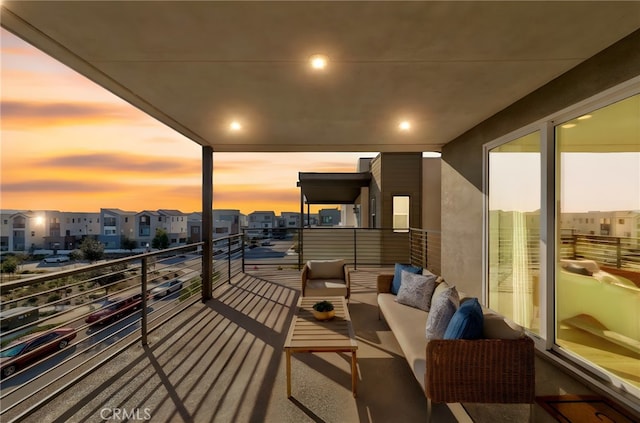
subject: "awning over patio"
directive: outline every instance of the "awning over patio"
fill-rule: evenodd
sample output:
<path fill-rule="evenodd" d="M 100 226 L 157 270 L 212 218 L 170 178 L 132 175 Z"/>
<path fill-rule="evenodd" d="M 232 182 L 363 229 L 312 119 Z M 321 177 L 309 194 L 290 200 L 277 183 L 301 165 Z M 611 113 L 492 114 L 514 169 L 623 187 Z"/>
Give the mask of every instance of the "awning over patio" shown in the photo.
<path fill-rule="evenodd" d="M 368 187 L 371 180 L 371 176 L 370 172 L 339 173 L 329 173 L 299 172 L 299 179 L 297 186 L 301 188 L 302 198 L 306 204 L 354 204 L 360 195 L 362 187 Z"/>

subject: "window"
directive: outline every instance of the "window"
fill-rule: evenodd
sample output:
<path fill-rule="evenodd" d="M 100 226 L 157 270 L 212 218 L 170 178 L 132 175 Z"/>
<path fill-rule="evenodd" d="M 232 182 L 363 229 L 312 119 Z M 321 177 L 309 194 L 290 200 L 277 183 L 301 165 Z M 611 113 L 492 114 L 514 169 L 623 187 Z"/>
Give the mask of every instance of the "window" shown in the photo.
<path fill-rule="evenodd" d="M 556 155 L 556 200 L 560 217 L 565 212 L 589 212 L 594 210 L 607 211 L 610 217 L 598 217 L 599 233 L 594 237 L 577 235 L 575 242 L 566 249 L 559 248 L 556 253 L 555 274 L 556 326 L 555 341 L 561 351 L 566 350 L 593 365 L 601 368 L 634 386 L 637 393 L 640 386 L 637 377 L 640 359 L 627 353 L 618 345 L 607 342 L 592 332 L 579 331 L 575 327 L 605 327 L 609 338 L 618 340 L 621 345 L 638 343 L 640 339 L 640 297 L 632 281 L 622 276 L 639 270 L 625 265 L 632 259 L 631 252 L 619 247 L 620 239 L 612 229 L 612 221 L 624 224 L 625 219 L 612 217 L 616 211 L 640 210 L 640 93 L 559 123 L 555 127 Z M 560 237 L 555 243 L 562 245 Z"/>
<path fill-rule="evenodd" d="M 539 253 L 540 223 L 541 173 L 540 134 L 538 131 L 503 144 L 489 150 L 488 205 L 488 279 L 489 307 L 497 311 L 533 332 L 539 333 L 538 301 L 540 260 Z"/>
<path fill-rule="evenodd" d="M 393 208 L 393 228 L 394 232 L 408 232 L 410 223 L 409 219 L 410 211 L 410 197 L 405 195 L 400 196 L 393 196 L 393 200 L 392 204 Z"/>
<path fill-rule="evenodd" d="M 128 223 L 128 217 L 125 217 L 124 219 L 125 223 Z"/>
<path fill-rule="evenodd" d="M 371 221 L 371 226 L 372 228 L 376 228 L 376 201 L 375 197 L 372 197 L 370 201 L 371 203 L 370 207 Z"/>

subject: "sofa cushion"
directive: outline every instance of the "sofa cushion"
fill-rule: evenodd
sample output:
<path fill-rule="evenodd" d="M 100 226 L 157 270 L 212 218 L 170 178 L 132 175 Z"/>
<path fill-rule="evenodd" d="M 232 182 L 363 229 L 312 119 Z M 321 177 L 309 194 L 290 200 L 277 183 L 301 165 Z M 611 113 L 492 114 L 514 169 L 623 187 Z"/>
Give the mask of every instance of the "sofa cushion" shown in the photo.
<path fill-rule="evenodd" d="M 470 298 L 462 303 L 452 317 L 444 334 L 444 339 L 479 339 L 483 337 L 483 312 L 477 298 Z"/>
<path fill-rule="evenodd" d="M 426 357 L 425 353 L 426 349 L 427 341 L 423 335 L 428 313 L 420 309 L 406 306 L 401 304 L 396 301 L 396 296 L 389 293 L 385 293 L 377 295 L 377 300 L 380 310 L 399 345 L 405 358 L 409 365 L 416 379 L 424 390 L 424 377 L 426 369 Z"/>
<path fill-rule="evenodd" d="M 433 292 L 435 288 L 435 282 L 437 277 L 435 275 L 429 276 L 425 276 L 408 272 L 403 270 L 401 273 L 401 284 L 397 296 L 397 301 L 402 304 L 421 309 L 425 311 L 429 311 L 431 304 Z"/>
<path fill-rule="evenodd" d="M 426 323 L 426 340 L 437 339 L 442 339 L 449 323 L 452 317 L 456 311 L 459 305 L 459 296 L 455 286 L 448 288 L 436 297 L 434 297 L 430 311 L 429 311 Z"/>
<path fill-rule="evenodd" d="M 525 336 L 524 328 L 507 318 L 492 311 L 488 311 L 484 313 L 483 320 L 483 334 L 484 338 L 495 339 L 519 339 Z"/>
<path fill-rule="evenodd" d="M 394 277 L 392 282 L 391 291 L 392 294 L 397 295 L 401 284 L 401 274 L 402 270 L 404 270 L 416 274 L 420 273 L 422 270 L 422 268 L 408 264 L 404 264 L 396 263 L 394 269 Z"/>
<path fill-rule="evenodd" d="M 450 287 L 446 282 L 447 281 L 444 281 L 437 283 L 433 293 L 432 296 L 432 305 L 435 298 L 436 298 Z"/>
<path fill-rule="evenodd" d="M 306 296 L 326 297 L 331 296 L 347 296 L 347 285 L 343 279 L 309 279 L 306 284 L 305 293 Z"/>
<path fill-rule="evenodd" d="M 332 260 L 311 260 L 306 263 L 309 269 L 308 278 L 311 279 L 340 279 L 344 280 L 344 265 L 345 263 L 343 259 L 336 259 Z"/>

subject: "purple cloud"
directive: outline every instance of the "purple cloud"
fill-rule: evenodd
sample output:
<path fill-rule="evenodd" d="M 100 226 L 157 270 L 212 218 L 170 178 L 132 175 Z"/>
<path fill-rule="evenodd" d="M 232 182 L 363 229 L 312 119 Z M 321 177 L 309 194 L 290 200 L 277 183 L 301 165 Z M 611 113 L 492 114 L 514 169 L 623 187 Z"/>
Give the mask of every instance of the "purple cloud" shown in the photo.
<path fill-rule="evenodd" d="M 169 172 L 180 175 L 191 174 L 200 174 L 201 170 L 201 165 L 199 160 L 195 159 L 165 159 L 135 155 L 108 153 L 96 153 L 94 154 L 88 154 L 68 155 L 42 159 L 35 163 L 36 166 L 84 170 L 88 169 L 92 170 L 115 171 L 122 172 L 129 171 L 152 173 L 158 173 Z"/>

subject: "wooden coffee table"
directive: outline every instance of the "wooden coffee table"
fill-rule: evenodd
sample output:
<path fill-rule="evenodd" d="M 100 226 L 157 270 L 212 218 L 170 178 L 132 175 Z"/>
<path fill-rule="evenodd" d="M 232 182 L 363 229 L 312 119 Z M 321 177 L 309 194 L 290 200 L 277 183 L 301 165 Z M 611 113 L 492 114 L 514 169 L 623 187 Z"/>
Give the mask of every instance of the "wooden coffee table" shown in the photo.
<path fill-rule="evenodd" d="M 346 302 L 344 297 L 300 297 L 284 346 L 286 356 L 287 396 L 291 398 L 291 357 L 292 353 L 335 352 L 351 352 L 352 394 L 356 397 L 357 379 L 357 359 L 356 355 L 357 345 L 356 339 Z M 314 318 L 311 310 L 315 303 L 324 300 L 330 301 L 334 305 L 335 317 L 327 321 L 319 321 Z"/>

